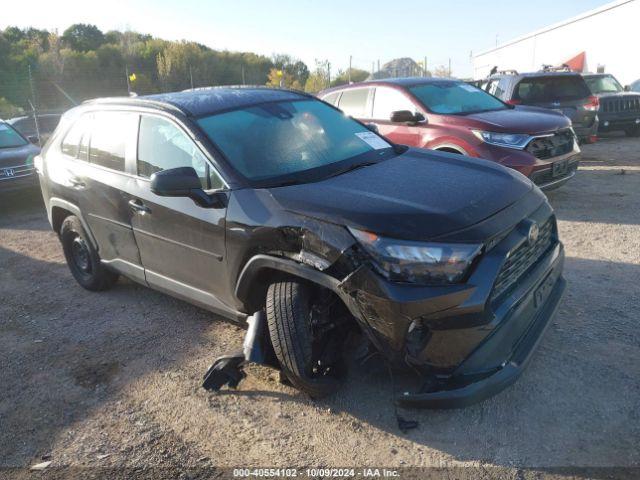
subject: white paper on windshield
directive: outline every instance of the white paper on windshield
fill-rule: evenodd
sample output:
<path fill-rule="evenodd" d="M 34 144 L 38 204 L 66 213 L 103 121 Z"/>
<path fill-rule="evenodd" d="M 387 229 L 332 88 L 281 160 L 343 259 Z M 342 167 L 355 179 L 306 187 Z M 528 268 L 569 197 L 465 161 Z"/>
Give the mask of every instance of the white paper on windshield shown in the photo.
<path fill-rule="evenodd" d="M 361 132 L 354 134 L 359 138 L 370 146 L 375 149 L 382 149 L 389 148 L 392 146 L 389 144 L 373 132 Z"/>

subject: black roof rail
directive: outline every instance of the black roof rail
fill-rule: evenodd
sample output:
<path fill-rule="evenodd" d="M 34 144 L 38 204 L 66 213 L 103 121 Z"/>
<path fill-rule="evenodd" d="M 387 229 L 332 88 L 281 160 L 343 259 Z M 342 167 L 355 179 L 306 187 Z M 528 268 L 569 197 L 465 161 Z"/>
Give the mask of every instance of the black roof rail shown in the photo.
<path fill-rule="evenodd" d="M 235 89 L 254 89 L 275 90 L 292 92 L 309 97 L 313 97 L 313 95 L 307 92 L 300 90 L 290 88 L 269 86 L 265 85 L 244 85 L 241 84 L 237 85 L 229 85 L 207 86 L 198 87 L 190 88 L 182 90 L 182 92 L 199 91 L 211 90 L 220 89 L 230 88 Z"/>
<path fill-rule="evenodd" d="M 147 99 L 139 97 L 106 97 L 104 98 L 99 98 L 87 100 L 81 103 L 84 105 L 116 105 L 129 106 L 150 107 L 172 113 L 179 113 L 188 117 L 189 113 L 186 111 L 175 105 L 170 103 Z"/>

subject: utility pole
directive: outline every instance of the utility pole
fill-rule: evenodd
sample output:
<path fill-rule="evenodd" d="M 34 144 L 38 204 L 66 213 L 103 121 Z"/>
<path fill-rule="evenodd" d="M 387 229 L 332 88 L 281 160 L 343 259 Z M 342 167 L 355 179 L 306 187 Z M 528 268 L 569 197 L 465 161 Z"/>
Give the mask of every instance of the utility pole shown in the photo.
<path fill-rule="evenodd" d="M 380 72 L 380 61 L 378 58 L 377 63 L 377 72 Z"/>
<path fill-rule="evenodd" d="M 33 102 L 32 107 L 34 111 L 34 115 L 36 114 L 34 105 L 37 105 L 37 100 L 36 98 L 34 85 L 33 81 L 31 65 L 29 63 L 28 68 L 28 74 L 31 93 L 32 98 Z"/>
<path fill-rule="evenodd" d="M 350 54 L 349 58 L 349 62 L 348 79 L 348 84 L 351 84 L 351 77 L 352 61 L 352 57 Z"/>
<path fill-rule="evenodd" d="M 449 58 L 448 61 L 448 76 L 450 79 L 451 75 L 451 58 Z"/>
<path fill-rule="evenodd" d="M 374 77 L 375 69 L 375 62 L 372 62 L 371 74 L 372 78 Z"/>
<path fill-rule="evenodd" d="M 192 66 L 190 64 L 189 66 L 189 70 L 190 80 L 191 90 L 194 90 L 194 86 L 192 70 Z"/>
<path fill-rule="evenodd" d="M 424 60 L 424 76 L 427 77 L 428 75 L 427 61 L 427 57 L 425 55 Z"/>
<path fill-rule="evenodd" d="M 128 65 L 125 65 L 125 70 L 126 80 L 127 84 L 128 96 L 130 96 L 131 92 L 130 84 L 129 75 Z"/>
<path fill-rule="evenodd" d="M 42 146 L 41 136 L 40 134 L 39 123 L 37 114 L 36 109 L 34 105 L 31 101 L 32 100 L 28 100 L 29 104 L 30 105 L 33 112 L 34 122 L 36 130 L 36 135 L 38 139 L 38 144 L 41 148 Z"/>
<path fill-rule="evenodd" d="M 242 85 L 246 85 L 245 80 L 245 69 L 243 64 L 241 67 L 241 69 Z"/>
<path fill-rule="evenodd" d="M 328 83 L 327 88 L 330 87 L 331 83 L 331 65 L 329 61 L 327 61 L 327 75 Z"/>

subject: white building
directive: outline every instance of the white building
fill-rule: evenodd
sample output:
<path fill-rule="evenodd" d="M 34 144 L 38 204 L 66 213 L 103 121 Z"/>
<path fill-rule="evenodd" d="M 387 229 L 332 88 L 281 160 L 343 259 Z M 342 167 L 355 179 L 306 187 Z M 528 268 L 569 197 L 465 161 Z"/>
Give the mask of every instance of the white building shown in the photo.
<path fill-rule="evenodd" d="M 572 18 L 535 31 L 473 56 L 474 78 L 479 79 L 486 77 L 495 65 L 500 70 L 514 69 L 520 72 L 537 71 L 544 65 L 561 65 L 584 52 L 583 71 L 597 72 L 602 71 L 613 74 L 624 86 L 640 78 L 640 44 L 638 40 L 640 32 L 640 0 L 618 0 Z M 582 63 L 579 58 L 573 62 L 578 64 Z"/>

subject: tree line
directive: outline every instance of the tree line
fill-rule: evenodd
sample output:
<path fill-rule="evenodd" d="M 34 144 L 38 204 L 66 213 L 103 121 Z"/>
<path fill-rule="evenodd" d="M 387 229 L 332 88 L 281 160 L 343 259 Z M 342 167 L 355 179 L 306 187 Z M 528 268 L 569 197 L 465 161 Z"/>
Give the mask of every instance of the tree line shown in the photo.
<path fill-rule="evenodd" d="M 139 95 L 216 85 L 234 85 L 245 84 L 279 86 L 312 92 L 348 82 L 348 72 L 338 72 L 334 78 L 329 78 L 328 61 L 317 61 L 312 71 L 303 61 L 286 54 L 275 54 L 270 57 L 249 52 L 234 52 L 214 49 L 195 42 L 185 41 L 170 41 L 131 31 L 109 31 L 104 33 L 94 25 L 74 24 L 61 33 L 33 28 L 8 27 L 0 32 L 0 118 L 9 117 L 34 108 L 42 111 L 64 109 L 89 98 L 129 94 L 133 92 Z M 368 72 L 352 68 L 351 81 L 360 81 L 367 78 Z"/>

